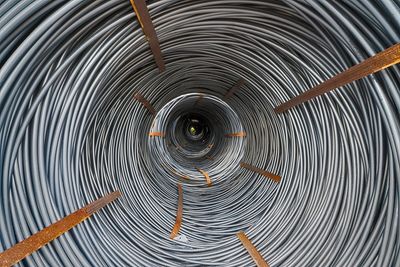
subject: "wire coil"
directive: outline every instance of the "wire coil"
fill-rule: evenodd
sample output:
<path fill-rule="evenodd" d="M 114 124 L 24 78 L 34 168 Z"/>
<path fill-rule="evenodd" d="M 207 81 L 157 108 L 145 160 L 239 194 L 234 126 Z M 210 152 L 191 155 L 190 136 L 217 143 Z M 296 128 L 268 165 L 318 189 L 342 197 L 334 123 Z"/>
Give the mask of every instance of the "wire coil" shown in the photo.
<path fill-rule="evenodd" d="M 400 40 L 400 5 L 394 1 L 354 1 L 343 3 L 250 0 L 182 1 L 159 0 L 148 5 L 160 42 L 167 70 L 159 74 L 144 36 L 128 1 L 20 1 L 10 0 L 0 4 L 0 169 L 1 176 L 0 211 L 0 249 L 3 250 L 89 202 L 118 188 L 125 195 L 119 201 L 23 261 L 22 266 L 253 266 L 252 260 L 234 234 L 244 231 L 271 266 L 400 266 L 400 238 L 399 219 L 400 189 L 400 73 L 398 65 L 355 82 L 278 116 L 272 111 L 275 106 Z M 178 152 L 167 144 L 180 144 L 185 137 L 173 130 L 174 120 L 190 109 L 201 93 L 203 112 L 208 112 L 213 135 L 211 149 L 197 146 Z M 177 208 L 177 182 L 181 182 L 183 189 L 183 221 L 180 234 L 187 237 L 187 242 L 169 239 Z M 279 184 L 239 167 L 240 160 L 282 176 Z M 158 112 L 155 118 L 132 96 L 138 90 Z M 242 88 L 224 102 L 219 102 L 240 77 L 246 80 Z M 246 131 L 246 138 L 225 138 L 222 131 Z M 216 183 L 207 188 L 203 175 L 194 168 L 204 169 Z M 166 132 L 166 138 L 148 137 L 153 126 Z M 191 179 L 187 182 L 172 173 L 171 168 Z M 214 160 L 204 159 L 209 154 Z"/>

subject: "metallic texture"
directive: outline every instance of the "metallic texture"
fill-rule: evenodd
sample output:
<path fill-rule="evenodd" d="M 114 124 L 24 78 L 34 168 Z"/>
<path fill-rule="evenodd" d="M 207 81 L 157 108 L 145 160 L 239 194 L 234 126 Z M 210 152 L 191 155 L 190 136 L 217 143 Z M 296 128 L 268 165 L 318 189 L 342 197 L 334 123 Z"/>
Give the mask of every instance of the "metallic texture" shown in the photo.
<path fill-rule="evenodd" d="M 129 1 L 123 0 L 47 0 L 7 1 L 0 4 L 0 252 L 91 201 L 119 188 L 124 195 L 117 205 L 112 205 L 22 261 L 19 266 L 253 266 L 253 260 L 235 235 L 243 230 L 270 266 L 294 267 L 302 266 L 400 266 L 399 219 L 400 193 L 400 70 L 396 65 L 344 86 L 346 90 L 335 90 L 277 116 L 275 107 L 400 41 L 399 2 L 391 0 L 314 1 L 250 0 L 148 0 L 148 8 L 160 43 L 167 68 L 162 74 L 155 68 L 154 59 Z M 190 143 L 184 137 L 179 117 L 190 111 L 202 112 L 210 127 L 210 137 L 203 143 Z M 176 217 L 179 181 L 184 192 L 184 222 L 176 239 L 169 239 Z M 283 176 L 279 184 L 240 167 L 242 161 Z M 132 96 L 137 89 L 158 112 L 154 117 Z M 241 77 L 246 84 L 225 102 L 221 99 Z M 225 138 L 223 134 L 246 131 L 246 138 Z M 203 175 L 193 167 L 207 171 L 214 186 L 208 187 Z M 148 137 L 150 131 L 166 132 L 165 138 Z M 185 179 L 175 175 L 172 171 L 191 178 Z M 203 93 L 201 103 L 194 105 Z"/>

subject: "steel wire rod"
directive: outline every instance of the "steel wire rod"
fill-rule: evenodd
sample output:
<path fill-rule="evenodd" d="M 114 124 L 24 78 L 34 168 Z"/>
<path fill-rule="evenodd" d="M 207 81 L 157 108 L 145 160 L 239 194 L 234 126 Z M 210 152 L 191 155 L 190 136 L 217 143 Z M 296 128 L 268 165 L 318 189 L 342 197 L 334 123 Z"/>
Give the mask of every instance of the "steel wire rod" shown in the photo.
<path fill-rule="evenodd" d="M 117 205 L 111 206 L 21 262 L 20 266 L 254 266 L 252 259 L 235 235 L 243 231 L 270 266 L 400 266 L 399 206 L 400 202 L 400 72 L 398 65 L 347 85 L 345 90 L 337 90 L 312 100 L 278 116 L 273 108 L 357 63 L 400 41 L 399 3 L 395 1 L 353 1 L 347 2 L 250 0 L 182 1 L 160 0 L 148 2 L 148 8 L 160 43 L 166 70 L 160 74 L 129 0 L 70 1 L 24 1 L 8 0 L 0 4 L 0 252 L 87 203 L 111 191 L 120 190 L 123 196 Z M 187 139 L 183 122 L 193 114 L 203 121 L 210 133 L 203 143 Z M 171 241 L 170 234 L 176 218 L 179 181 L 184 193 L 182 222 L 178 237 Z M 283 177 L 279 184 L 240 166 L 240 161 Z M 134 96 L 138 91 L 158 112 L 154 117 Z M 240 78 L 246 82 L 228 98 L 222 99 Z M 226 138 L 225 134 L 246 131 L 245 138 Z M 196 167 L 208 173 L 212 182 L 210 188 Z M 165 132 L 165 137 L 149 137 L 152 128 Z M 175 174 L 187 175 L 189 180 Z"/>

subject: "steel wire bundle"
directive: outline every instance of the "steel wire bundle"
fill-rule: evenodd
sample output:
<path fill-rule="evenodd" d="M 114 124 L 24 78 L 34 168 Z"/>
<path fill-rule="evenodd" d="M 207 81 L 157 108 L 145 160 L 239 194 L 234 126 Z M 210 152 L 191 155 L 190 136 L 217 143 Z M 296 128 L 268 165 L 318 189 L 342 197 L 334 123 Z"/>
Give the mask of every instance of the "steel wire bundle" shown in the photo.
<path fill-rule="evenodd" d="M 159 73 L 129 1 L 19 1 L 11 0 L 0 3 L 0 252 L 96 198 L 119 188 L 124 195 L 120 200 L 23 261 L 22 266 L 254 266 L 253 261 L 234 234 L 244 231 L 271 266 L 400 266 L 399 221 L 400 187 L 400 72 L 397 66 L 367 77 L 278 115 L 273 111 L 274 107 L 393 44 L 400 41 L 400 4 L 395 1 L 350 1 L 343 3 L 251 0 L 191 1 L 160 0 L 148 3 L 166 64 L 166 72 Z M 190 111 L 207 118 L 211 137 L 204 143 L 193 143 L 185 137 L 181 118 Z M 175 221 L 178 194 L 177 183 L 183 184 L 183 221 L 179 240 L 170 240 L 169 235 Z M 242 161 L 283 176 L 281 183 L 275 183 L 258 174 L 238 167 Z M 133 95 L 140 92 L 158 112 L 154 117 Z M 224 98 L 225 94 L 242 77 L 246 82 L 231 98 Z M 196 167 L 207 172 L 213 183 L 210 187 Z M 228 133 L 246 131 L 246 137 L 225 137 Z M 152 130 L 164 132 L 166 137 L 149 137 Z"/>

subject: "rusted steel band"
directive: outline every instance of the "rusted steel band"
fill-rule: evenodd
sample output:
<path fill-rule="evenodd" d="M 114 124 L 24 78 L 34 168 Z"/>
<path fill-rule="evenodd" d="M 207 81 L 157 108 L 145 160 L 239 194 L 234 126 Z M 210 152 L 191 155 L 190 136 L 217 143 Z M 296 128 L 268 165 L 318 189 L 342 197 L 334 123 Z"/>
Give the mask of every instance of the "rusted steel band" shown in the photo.
<path fill-rule="evenodd" d="M 161 163 L 161 164 L 165 170 L 167 170 L 177 176 L 186 180 L 190 180 L 190 177 L 185 175 L 183 175 L 177 172 L 177 170 L 171 167 L 164 163 Z"/>
<path fill-rule="evenodd" d="M 277 175 L 264 170 L 251 165 L 243 162 L 242 163 L 241 161 L 240 166 L 246 169 L 250 170 L 266 177 L 271 179 L 276 182 L 280 182 L 281 178 L 281 177 Z"/>
<path fill-rule="evenodd" d="M 145 0 L 130 0 L 132 6 L 135 12 L 139 22 L 146 37 L 155 60 L 159 70 L 161 72 L 165 71 L 165 66 L 157 34 L 154 27 L 153 23 L 148 10 Z"/>
<path fill-rule="evenodd" d="M 238 238 L 241 242 L 242 244 L 251 256 L 258 267 L 269 267 L 268 263 L 267 263 L 257 249 L 248 238 L 243 231 L 240 232 L 236 234 Z"/>
<path fill-rule="evenodd" d="M 237 91 L 244 85 L 245 81 L 243 78 L 240 78 L 234 86 L 229 90 L 227 92 L 224 97 L 224 99 L 226 99 L 232 97 L 236 91 Z"/>
<path fill-rule="evenodd" d="M 320 84 L 301 94 L 282 104 L 275 108 L 275 113 L 281 113 L 293 107 L 332 90 L 342 86 L 389 67 L 400 62 L 400 43 L 390 47 L 387 49 L 342 72 Z"/>
<path fill-rule="evenodd" d="M 247 133 L 246 135 L 246 132 L 242 131 L 240 132 L 233 133 L 227 134 L 225 134 L 225 137 L 246 137 Z"/>
<path fill-rule="evenodd" d="M 148 136 L 149 135 L 151 137 L 165 137 L 166 133 L 165 135 L 165 132 L 149 132 Z"/>
<path fill-rule="evenodd" d="M 110 203 L 121 196 L 122 195 L 120 191 L 115 191 L 89 204 L 82 208 L 84 210 L 90 215 L 91 215 L 99 210 L 109 203 Z"/>
<path fill-rule="evenodd" d="M 212 186 L 212 183 L 208 173 L 201 169 L 196 167 L 197 170 L 205 177 L 208 187 Z"/>
<path fill-rule="evenodd" d="M 82 208 L 56 222 L 36 233 L 1 253 L 0 254 L 0 266 L 12 266 L 53 240 L 65 233 L 89 217 L 95 212 L 119 197 L 121 194 L 118 190 L 106 196 L 101 198 Z"/>
<path fill-rule="evenodd" d="M 213 158 L 209 156 L 205 156 L 206 159 L 213 161 L 214 159 Z"/>
<path fill-rule="evenodd" d="M 156 115 L 156 111 L 149 101 L 142 95 L 138 92 L 134 94 L 134 98 L 140 102 L 152 115 Z"/>
<path fill-rule="evenodd" d="M 176 217 L 176 221 L 174 226 L 170 235 L 170 239 L 174 239 L 178 234 L 181 227 L 183 214 L 183 190 L 181 184 L 178 184 L 178 207 Z"/>
<path fill-rule="evenodd" d="M 190 180 L 190 177 L 186 175 L 183 175 L 179 173 L 175 170 L 171 170 L 172 173 L 181 178 L 188 180 Z"/>
<path fill-rule="evenodd" d="M 204 94 L 200 93 L 200 94 L 195 103 L 194 102 L 194 106 L 196 106 L 200 104 L 204 97 Z"/>

